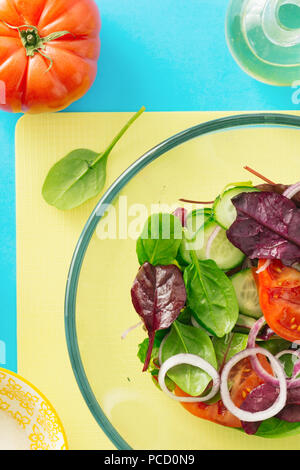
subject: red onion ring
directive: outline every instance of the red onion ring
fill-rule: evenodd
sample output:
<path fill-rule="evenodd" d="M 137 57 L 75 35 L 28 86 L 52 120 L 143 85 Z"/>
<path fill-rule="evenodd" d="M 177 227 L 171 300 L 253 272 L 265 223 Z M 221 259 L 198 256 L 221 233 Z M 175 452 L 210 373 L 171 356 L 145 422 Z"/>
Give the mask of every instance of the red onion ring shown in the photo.
<path fill-rule="evenodd" d="M 299 359 L 300 357 L 300 351 L 298 350 L 283 350 L 274 356 L 276 357 L 274 358 L 278 359 L 283 356 L 287 354 L 289 354 L 297 356 Z M 295 368 L 294 368 L 293 373 L 293 377 L 298 374 L 296 373 L 298 372 L 294 373 Z M 295 366 L 296 368 L 297 363 L 296 362 Z"/>
<path fill-rule="evenodd" d="M 253 369 L 256 373 L 261 379 L 275 387 L 279 387 L 279 381 L 274 377 L 267 372 L 263 367 L 256 356 L 251 358 L 251 362 Z M 261 317 L 254 325 L 250 331 L 248 338 L 248 343 L 247 348 L 256 348 L 256 339 L 259 332 L 262 327 L 266 322 L 264 318 L 265 317 Z M 300 387 L 300 379 L 296 379 L 293 377 L 286 380 L 287 384 L 287 388 L 296 388 Z"/>
<path fill-rule="evenodd" d="M 222 401 L 226 407 L 231 413 L 242 421 L 249 422 L 263 421 L 276 415 L 283 409 L 286 404 L 287 396 L 287 385 L 284 371 L 279 361 L 268 351 L 262 348 L 257 347 L 242 351 L 234 356 L 225 364 L 221 377 L 221 385 L 220 389 Z M 272 406 L 265 410 L 253 413 L 238 408 L 232 401 L 228 387 L 228 382 L 229 374 L 234 365 L 235 365 L 243 359 L 249 356 L 257 357 L 257 354 L 261 354 L 267 357 L 271 364 L 273 371 L 276 373 L 279 386 L 279 394 L 276 400 Z"/>
<path fill-rule="evenodd" d="M 293 373 L 293 377 L 295 377 L 299 374 L 300 370 L 300 359 L 299 362 L 298 360 L 294 366 Z"/>
<path fill-rule="evenodd" d="M 256 271 L 256 274 L 259 274 L 267 269 L 271 263 L 271 260 L 269 259 L 267 259 L 263 265 Z"/>
<path fill-rule="evenodd" d="M 191 402 L 189 403 L 203 402 L 212 399 L 217 393 L 219 389 L 220 385 L 220 377 L 218 372 L 210 363 L 198 356 L 193 354 L 178 354 L 171 357 L 164 362 L 160 368 L 158 376 L 158 381 L 161 388 L 164 392 L 174 400 L 181 402 Z M 176 366 L 182 364 L 191 365 L 199 368 L 203 370 L 211 377 L 213 381 L 213 385 L 211 391 L 206 396 L 202 397 L 191 397 L 177 396 L 170 392 L 167 387 L 165 383 L 165 377 L 168 371 L 172 368 Z"/>
<path fill-rule="evenodd" d="M 286 198 L 292 199 L 300 190 L 300 182 L 297 183 L 289 187 L 283 194 L 283 196 L 288 197 Z"/>
<path fill-rule="evenodd" d="M 126 338 L 129 333 L 137 328 L 143 324 L 143 323 L 141 320 L 139 323 L 133 326 L 132 326 L 122 333 L 121 338 L 122 340 L 126 339 Z"/>
<path fill-rule="evenodd" d="M 212 245 L 213 242 L 221 230 L 221 227 L 219 226 L 214 229 L 207 242 L 206 251 L 206 258 L 209 259 L 210 259 L 210 253 Z"/>

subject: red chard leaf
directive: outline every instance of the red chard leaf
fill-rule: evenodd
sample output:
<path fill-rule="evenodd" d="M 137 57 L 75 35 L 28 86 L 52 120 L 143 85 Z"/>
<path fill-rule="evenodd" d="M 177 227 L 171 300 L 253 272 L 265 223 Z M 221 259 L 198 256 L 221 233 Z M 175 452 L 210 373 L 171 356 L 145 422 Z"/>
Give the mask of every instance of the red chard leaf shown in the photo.
<path fill-rule="evenodd" d="M 240 408 L 245 411 L 253 413 L 259 412 L 267 409 L 272 406 L 276 399 L 278 395 L 278 390 L 271 385 L 264 383 L 251 391 L 247 396 Z M 261 423 L 261 420 L 256 422 L 242 422 L 242 426 L 244 430 L 247 434 L 252 435 L 256 433 Z"/>
<path fill-rule="evenodd" d="M 280 259 L 285 265 L 290 266 L 300 261 L 300 210 L 293 201 L 275 192 L 255 192 L 251 193 L 242 193 L 231 200 L 237 211 L 237 219 L 231 226 L 227 232 L 227 236 L 230 242 L 244 253 L 251 259 L 261 258 L 262 259 Z"/>
<path fill-rule="evenodd" d="M 291 404 L 293 405 L 287 405 L 276 417 L 284 421 L 286 421 L 292 423 L 299 422 L 300 420 L 300 407 L 299 405 L 295 405 Z"/>
<path fill-rule="evenodd" d="M 283 194 L 291 185 L 276 184 L 263 184 L 256 186 L 260 191 L 275 192 L 279 194 Z M 298 207 L 300 207 L 300 190 L 292 199 Z"/>
<path fill-rule="evenodd" d="M 175 265 L 163 266 L 154 266 L 147 262 L 140 268 L 131 290 L 132 302 L 136 311 L 142 319 L 149 335 L 149 346 L 145 362 L 143 371 L 147 371 L 150 360 L 156 331 L 169 328 L 173 322 L 177 319 L 186 302 L 186 290 L 181 271 Z"/>

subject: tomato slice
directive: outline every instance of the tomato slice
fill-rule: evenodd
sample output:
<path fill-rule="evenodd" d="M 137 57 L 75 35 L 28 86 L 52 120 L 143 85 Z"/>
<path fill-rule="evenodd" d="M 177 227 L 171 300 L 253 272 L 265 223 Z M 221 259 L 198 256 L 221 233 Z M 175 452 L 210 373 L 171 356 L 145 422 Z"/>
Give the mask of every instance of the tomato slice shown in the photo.
<path fill-rule="evenodd" d="M 240 407 L 248 394 L 255 388 L 263 383 L 253 370 L 251 364 L 250 359 L 246 358 L 234 366 L 229 377 L 229 382 L 231 386 L 230 394 L 233 401 L 237 407 Z M 239 419 L 229 412 L 220 399 L 219 401 L 213 404 L 207 404 L 203 402 L 195 403 L 181 403 L 184 408 L 192 414 L 196 416 L 228 427 L 239 428 L 241 427 L 241 423 Z M 258 355 L 259 359 L 263 367 L 271 374 L 271 368 L 267 360 L 264 356 Z M 179 396 L 189 396 L 178 387 L 176 387 L 175 394 Z"/>
<path fill-rule="evenodd" d="M 291 342 L 300 341 L 300 272 L 292 268 L 284 266 L 279 260 L 275 260 L 263 271 L 258 275 L 259 285 L 259 297 L 262 310 L 267 323 L 274 332 L 281 337 Z M 265 262 L 265 260 L 260 260 L 259 265 L 260 268 Z"/>

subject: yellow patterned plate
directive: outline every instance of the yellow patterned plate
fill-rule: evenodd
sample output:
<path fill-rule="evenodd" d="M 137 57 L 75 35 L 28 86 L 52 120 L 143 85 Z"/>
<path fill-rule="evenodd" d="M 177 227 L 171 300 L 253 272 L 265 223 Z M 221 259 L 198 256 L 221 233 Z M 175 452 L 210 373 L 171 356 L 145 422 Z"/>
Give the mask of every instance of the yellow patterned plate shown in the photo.
<path fill-rule="evenodd" d="M 7 436 L 9 431 L 11 434 L 11 440 L 15 439 L 23 447 L 13 448 L 13 442 L 7 442 L 6 449 L 21 450 L 67 450 L 67 439 L 62 424 L 53 407 L 45 396 L 34 386 L 20 376 L 10 371 L 0 368 L 0 433 L 1 449 L 5 450 L 5 443 L 2 434 L 1 425 L 5 425 L 5 439 L 10 440 Z"/>

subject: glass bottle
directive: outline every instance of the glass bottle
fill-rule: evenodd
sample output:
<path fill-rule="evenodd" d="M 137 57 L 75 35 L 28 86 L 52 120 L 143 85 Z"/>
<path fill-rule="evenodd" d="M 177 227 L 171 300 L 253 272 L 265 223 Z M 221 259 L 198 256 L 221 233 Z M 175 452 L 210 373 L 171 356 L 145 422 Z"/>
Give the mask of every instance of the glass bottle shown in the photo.
<path fill-rule="evenodd" d="M 230 0 L 226 21 L 226 36 L 229 48 L 234 58 L 243 70 L 258 80 L 274 85 L 288 86 L 300 80 L 300 0 Z"/>

